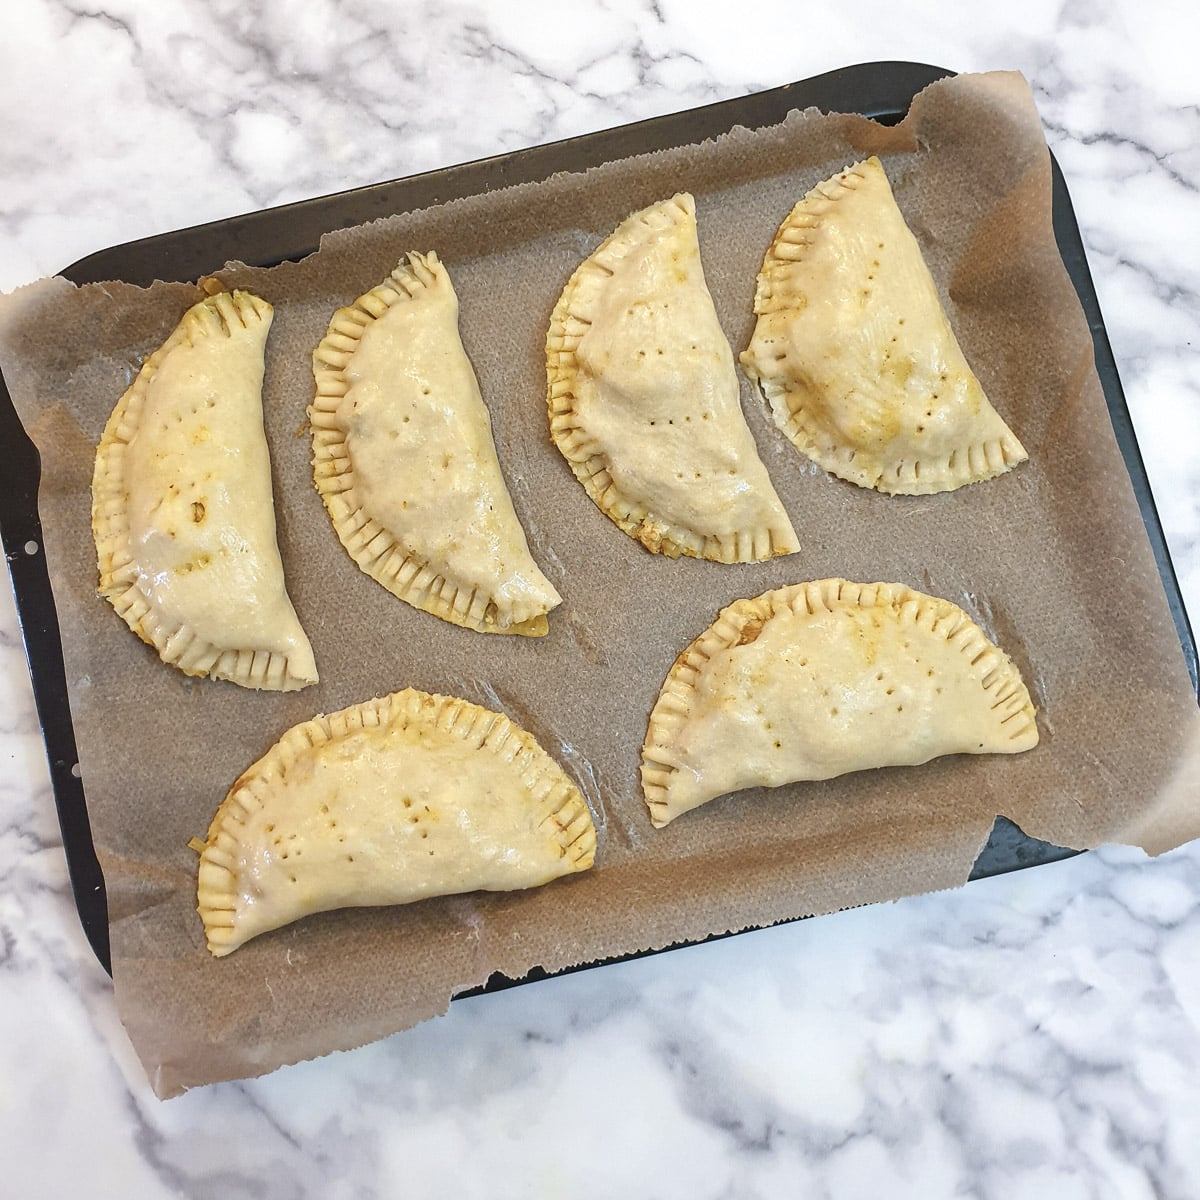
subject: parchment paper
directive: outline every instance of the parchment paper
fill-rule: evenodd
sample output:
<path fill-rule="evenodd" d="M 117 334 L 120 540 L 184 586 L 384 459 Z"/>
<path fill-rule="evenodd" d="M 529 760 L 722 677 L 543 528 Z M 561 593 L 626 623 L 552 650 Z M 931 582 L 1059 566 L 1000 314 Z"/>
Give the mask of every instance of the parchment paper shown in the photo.
<path fill-rule="evenodd" d="M 784 124 L 469 199 L 329 235 L 313 258 L 267 270 L 236 266 L 219 275 L 275 304 L 264 399 L 282 552 L 292 597 L 317 654 L 321 685 L 290 695 L 257 694 L 167 669 L 98 596 L 89 515 L 92 456 L 106 418 L 137 367 L 199 295 L 191 284 L 73 286 L 55 278 L 10 296 L 0 312 L 0 364 L 22 419 L 42 454 L 41 512 L 89 812 L 108 891 L 116 1000 L 130 1036 L 159 1096 L 368 1042 L 443 1011 L 451 995 L 499 970 L 513 977 L 773 921 L 962 884 L 998 813 L 1036 837 L 1077 849 L 1120 840 L 1156 853 L 1200 834 L 1200 719 L 1137 506 L 1106 413 L 1087 324 L 1052 239 L 1049 155 L 1029 90 L 1019 75 L 987 74 L 933 84 L 893 130 L 856 117 L 793 114 Z M 686 188 L 696 196 L 706 277 L 735 353 L 749 342 L 756 271 L 781 219 L 813 183 L 875 151 L 931 267 L 964 350 L 994 403 L 1030 452 L 1030 461 L 998 480 L 929 498 L 890 497 L 847 485 L 808 464 L 770 423 L 762 400 L 743 382 L 746 416 L 803 545 L 796 556 L 737 567 L 649 555 L 598 512 L 548 439 L 543 348 L 550 310 L 572 270 L 629 212 Z M 297 721 L 406 686 L 464 696 L 503 710 L 535 734 L 583 786 L 602 832 L 595 870 L 541 889 L 320 915 L 256 940 L 222 961 L 209 957 L 195 908 L 196 855 L 189 849 L 240 772 Z M 648 714 L 673 658 L 729 601 L 788 583 L 832 576 L 901 582 L 960 603 L 1017 662 L 1038 705 L 1042 744 L 1023 756 L 963 757 L 724 798 L 654 832 L 640 796 L 637 767 Z M 338 542 L 312 484 L 304 412 L 313 392 L 309 358 L 332 312 L 382 279 L 405 250 L 436 248 L 460 295 L 463 335 L 491 410 L 500 459 L 536 558 L 565 598 L 544 640 L 487 637 L 451 626 L 398 602 L 355 566 Z"/>

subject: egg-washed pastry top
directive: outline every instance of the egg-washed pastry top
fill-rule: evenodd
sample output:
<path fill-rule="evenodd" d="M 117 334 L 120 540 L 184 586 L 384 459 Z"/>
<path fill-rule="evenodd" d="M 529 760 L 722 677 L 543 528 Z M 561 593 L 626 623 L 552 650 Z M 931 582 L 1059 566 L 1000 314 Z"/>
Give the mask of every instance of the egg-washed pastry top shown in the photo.
<path fill-rule="evenodd" d="M 917 765 L 946 754 L 1018 753 L 1038 745 L 1034 707 L 1017 667 L 956 604 L 897 584 L 829 579 L 793 585 L 734 603 L 676 659 L 650 718 L 643 754 L 642 783 L 652 822 L 658 827 L 720 795 L 746 788 L 825 779 L 866 768 Z"/>
<path fill-rule="evenodd" d="M 315 482 L 342 543 L 359 567 L 403 601 L 452 623 L 481 632 L 542 636 L 548 631 L 547 613 L 562 599 L 533 559 L 500 468 L 487 409 L 459 335 L 457 294 L 438 255 L 413 253 L 382 283 L 336 313 L 313 358 L 317 395 L 309 411 L 313 436 Z"/>
<path fill-rule="evenodd" d="M 751 344 L 740 358 L 745 369 L 761 385 L 776 423 L 799 450 L 826 470 L 854 484 L 898 495 L 944 492 L 1005 473 L 1028 457 L 1023 446 L 993 407 L 964 356 L 942 306 L 936 284 L 894 198 L 883 166 L 873 156 L 816 185 L 790 212 L 767 253 L 758 279 L 754 308 L 758 318 Z"/>
<path fill-rule="evenodd" d="M 503 715 L 459 699 L 408 689 L 296 725 L 238 779 L 218 810 L 200 850 L 197 903 L 211 953 L 223 957 L 253 937 L 317 912 L 346 907 L 399 904 L 477 890 L 507 891 L 534 887 L 593 866 L 597 832 L 579 789 L 530 734 Z"/>
<path fill-rule="evenodd" d="M 165 343 L 150 355 L 112 413 L 97 450 L 92 488 L 92 519 L 100 576 L 99 590 L 138 636 L 155 647 L 163 660 L 190 675 L 205 675 L 257 689 L 294 690 L 318 681 L 313 652 L 287 592 L 277 540 L 269 455 L 261 411 L 265 344 L 274 313 L 269 303 L 245 291 L 213 294 L 190 308 Z"/>
<path fill-rule="evenodd" d="M 741 410 L 736 369 L 703 275 L 693 197 L 681 194 L 632 215 L 575 271 L 553 311 L 546 346 L 551 437 L 594 502 L 615 524 L 651 551 L 728 562 L 758 561 L 799 549 L 793 527 L 775 492 Z"/>

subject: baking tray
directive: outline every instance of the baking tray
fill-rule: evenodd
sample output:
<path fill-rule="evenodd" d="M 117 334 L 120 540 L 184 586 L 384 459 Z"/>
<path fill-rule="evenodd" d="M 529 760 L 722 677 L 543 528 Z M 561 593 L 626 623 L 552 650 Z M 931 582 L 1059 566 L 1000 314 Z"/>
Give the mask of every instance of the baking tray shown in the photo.
<path fill-rule="evenodd" d="M 579 171 L 615 159 L 716 137 L 738 125 L 753 129 L 777 123 L 792 109 L 857 112 L 888 124 L 899 122 L 918 91 L 953 72 L 931 65 L 892 61 L 855 65 L 759 93 L 558 142 L 127 243 L 92 254 L 60 272 L 76 284 L 118 279 L 146 287 L 156 280 L 193 281 L 235 259 L 260 267 L 303 258 L 317 249 L 322 233 L 389 215 L 547 177 L 560 171 Z M 11 574 L 75 902 L 85 934 L 104 968 L 110 971 L 107 906 L 103 880 L 92 842 L 83 784 L 79 774 L 57 619 L 41 543 L 37 498 L 40 463 L 35 448 L 24 433 L 0 375 L 0 445 L 4 448 L 5 470 L 0 492 L 0 534 Z M 1197 651 L 1133 429 L 1063 175 L 1053 158 L 1053 225 L 1059 249 L 1086 314 L 1093 337 L 1096 363 L 1114 430 L 1132 482 L 1194 687 L 1198 687 Z M 971 872 L 972 880 L 1062 859 L 1077 852 L 1024 836 L 1020 828 L 1000 817 Z M 537 969 L 518 981 L 494 974 L 484 986 L 460 994 L 469 995 L 548 977 Z"/>

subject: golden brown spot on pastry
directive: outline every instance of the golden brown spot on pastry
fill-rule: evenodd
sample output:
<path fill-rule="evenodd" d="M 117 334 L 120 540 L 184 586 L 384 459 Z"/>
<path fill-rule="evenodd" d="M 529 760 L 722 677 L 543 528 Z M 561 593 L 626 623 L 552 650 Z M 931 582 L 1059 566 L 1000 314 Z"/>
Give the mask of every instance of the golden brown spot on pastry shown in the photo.
<path fill-rule="evenodd" d="M 747 645 L 753 643 L 758 637 L 763 629 L 764 621 L 760 619 L 756 619 L 752 618 L 743 625 L 738 637 L 736 645 Z"/>
<path fill-rule="evenodd" d="M 207 553 L 203 553 L 194 560 L 184 563 L 179 569 L 179 574 L 185 575 L 197 570 L 203 570 L 211 564 L 211 557 Z"/>
<path fill-rule="evenodd" d="M 198 524 L 203 522 L 205 518 L 206 508 L 203 501 L 194 501 L 191 506 L 192 518 L 193 522 Z"/>

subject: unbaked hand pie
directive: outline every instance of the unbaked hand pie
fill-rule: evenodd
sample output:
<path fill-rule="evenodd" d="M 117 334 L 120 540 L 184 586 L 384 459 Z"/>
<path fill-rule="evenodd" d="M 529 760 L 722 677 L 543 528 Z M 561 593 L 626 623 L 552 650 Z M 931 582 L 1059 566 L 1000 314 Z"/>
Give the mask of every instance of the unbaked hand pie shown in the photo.
<path fill-rule="evenodd" d="M 108 420 L 95 459 L 92 495 L 92 523 L 98 558 L 101 592 L 138 636 L 155 647 L 163 660 L 190 675 L 205 675 L 257 689 L 294 690 L 318 681 L 313 654 L 287 592 L 276 537 L 269 454 L 263 424 L 264 349 L 273 314 L 271 304 L 247 292 L 213 294 L 189 309 L 165 343 L 149 356 Z"/>
<path fill-rule="evenodd" d="M 482 632 L 539 636 L 548 633 L 547 613 L 562 600 L 533 559 L 498 463 L 489 415 L 458 331 L 458 299 L 443 264 L 432 254 L 410 254 L 383 283 L 336 313 L 313 358 L 317 397 L 309 410 L 313 436 L 315 482 L 342 543 L 360 568 L 403 601 L 455 624 Z"/>
<path fill-rule="evenodd" d="M 831 579 L 794 585 L 735 602 L 677 658 L 652 712 L 643 752 L 642 783 L 652 823 L 658 827 L 718 796 L 745 788 L 824 779 L 867 768 L 921 764 L 944 754 L 1021 753 L 1039 742 L 1034 707 L 1016 666 L 961 609 L 949 602 L 891 583 L 862 584 Z"/>
<path fill-rule="evenodd" d="M 254 937 L 314 913 L 346 907 L 392 905 L 478 890 L 505 891 L 535 887 L 593 865 L 597 833 L 581 792 L 530 735 L 502 715 L 461 700 L 409 689 L 297 725 L 239 778 L 219 808 L 200 850 L 198 908 L 212 955 L 224 956 Z"/>
<path fill-rule="evenodd" d="M 761 385 L 776 422 L 798 449 L 825 469 L 854 484 L 892 494 L 922 494 L 946 491 L 1002 474 L 1028 457 L 1023 447 L 992 406 L 961 351 L 917 243 L 904 220 L 878 158 L 871 157 L 819 184 L 796 205 L 780 228 L 759 273 L 754 308 L 758 318 L 751 345 L 740 357 L 745 371 Z"/>
<path fill-rule="evenodd" d="M 757 561 L 798 550 L 795 534 L 763 465 L 741 409 L 735 365 L 703 277 L 693 197 L 682 194 L 630 216 L 573 274 L 553 312 L 546 345 L 551 436 L 591 498 L 619 527 L 651 551 L 728 562 Z"/>

